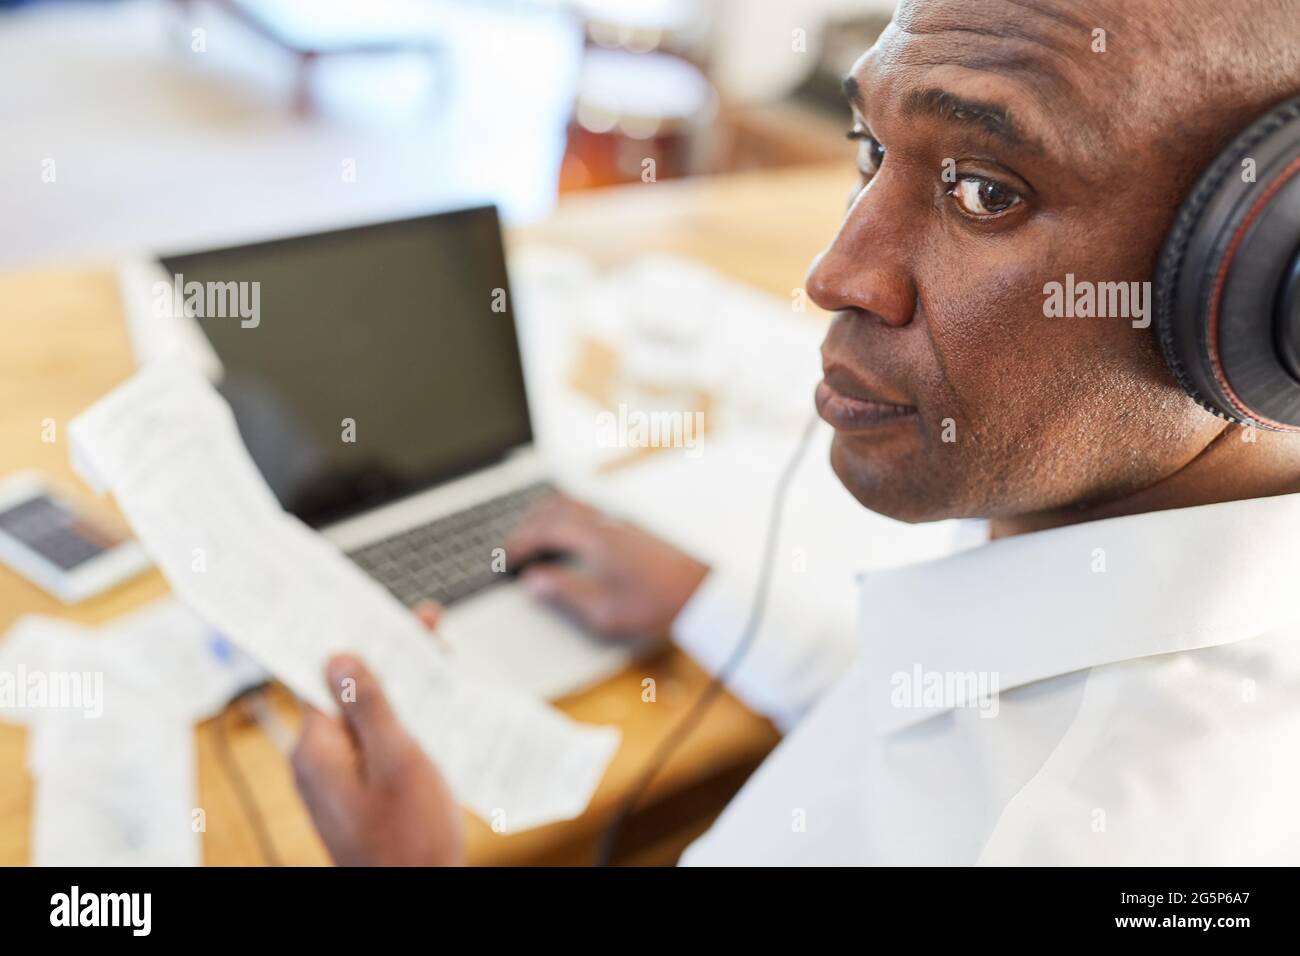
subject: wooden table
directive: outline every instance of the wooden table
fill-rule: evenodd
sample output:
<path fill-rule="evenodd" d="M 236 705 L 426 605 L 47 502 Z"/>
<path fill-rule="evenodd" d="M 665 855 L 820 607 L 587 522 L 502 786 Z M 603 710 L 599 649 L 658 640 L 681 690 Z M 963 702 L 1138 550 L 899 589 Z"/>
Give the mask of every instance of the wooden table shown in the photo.
<path fill-rule="evenodd" d="M 602 264 L 615 264 L 650 251 L 691 255 L 731 275 L 785 297 L 800 285 L 809 259 L 833 234 L 854 175 L 850 164 L 819 167 L 700 180 L 644 184 L 568 197 L 548 224 L 510 237 L 512 246 L 535 241 L 570 245 Z M 0 276 L 0 475 L 31 467 L 89 498 L 70 470 L 65 427 L 83 408 L 129 375 L 132 368 L 113 272 L 103 266 Z M 590 861 L 595 839 L 616 811 L 655 745 L 689 707 L 708 679 L 681 651 L 670 650 L 558 705 L 577 720 L 620 725 L 625 739 L 587 813 L 579 819 L 514 835 L 498 835 L 474 818 L 469 823 L 469 857 L 474 864 L 581 863 Z M 329 861 L 294 790 L 287 759 L 258 724 L 234 707 L 197 729 L 199 805 L 206 811 L 203 857 L 209 865 L 259 865 L 265 861 L 232 782 L 217 760 L 215 722 L 220 720 L 282 864 L 311 865 Z M 725 694 L 663 772 L 625 835 L 625 862 L 668 863 L 704 828 L 778 739 L 773 727 Z M 66 608 L 10 571 L 0 567 L 0 634 L 23 613 L 51 614 L 89 625 L 102 624 L 168 592 L 157 571 L 74 608 Z M 0 723 L 0 865 L 25 865 L 29 859 L 31 788 L 24 765 L 25 730 Z M 298 707 L 283 687 L 268 692 L 279 715 L 296 727 Z M 656 679 L 657 702 L 641 703 L 641 680 Z M 42 441 L 50 419 L 56 424 L 55 442 Z"/>

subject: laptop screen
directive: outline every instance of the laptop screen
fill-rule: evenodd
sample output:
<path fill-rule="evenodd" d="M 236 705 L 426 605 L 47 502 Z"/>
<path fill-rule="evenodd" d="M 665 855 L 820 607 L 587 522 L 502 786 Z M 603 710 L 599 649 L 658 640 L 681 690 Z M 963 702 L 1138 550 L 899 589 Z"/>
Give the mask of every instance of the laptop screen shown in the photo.
<path fill-rule="evenodd" d="M 194 314 L 225 369 L 220 389 L 231 405 L 249 451 L 284 508 L 317 527 L 486 465 L 532 438 L 497 213 L 491 206 L 421 218 L 161 259 L 186 310 Z"/>

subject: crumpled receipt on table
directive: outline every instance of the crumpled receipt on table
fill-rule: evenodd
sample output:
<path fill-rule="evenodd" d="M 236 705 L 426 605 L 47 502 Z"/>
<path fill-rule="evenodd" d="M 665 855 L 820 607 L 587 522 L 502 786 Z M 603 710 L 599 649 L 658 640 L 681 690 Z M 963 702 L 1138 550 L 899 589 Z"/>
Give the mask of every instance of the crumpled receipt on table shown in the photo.
<path fill-rule="evenodd" d="M 198 372 L 185 364 L 153 363 L 99 401 L 69 425 L 74 467 L 95 489 L 111 491 L 134 532 L 181 600 L 305 701 L 329 713 L 338 711 L 323 674 L 328 658 L 343 651 L 358 656 L 377 674 L 401 722 L 440 768 L 462 805 L 512 832 L 575 817 L 585 809 L 620 741 L 616 728 L 580 725 L 538 700 L 460 672 L 407 609 L 330 543 L 281 509 L 244 447 L 228 404 Z"/>
<path fill-rule="evenodd" d="M 194 724 L 220 712 L 235 695 L 264 681 L 266 675 L 175 599 L 168 596 L 96 629 L 41 615 L 23 615 L 0 640 L 0 674 L 46 690 L 38 698 L 0 702 L 0 721 L 28 726 L 27 766 L 34 783 L 30 861 L 37 866 L 194 866 L 202 862 L 195 773 Z"/>

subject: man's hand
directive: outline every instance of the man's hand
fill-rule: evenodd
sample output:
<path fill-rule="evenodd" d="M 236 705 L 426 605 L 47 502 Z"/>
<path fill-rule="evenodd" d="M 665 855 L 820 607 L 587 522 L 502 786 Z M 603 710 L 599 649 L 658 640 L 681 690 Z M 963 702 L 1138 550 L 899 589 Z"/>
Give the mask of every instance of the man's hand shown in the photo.
<path fill-rule="evenodd" d="M 654 636 L 665 632 L 709 571 L 707 566 L 635 526 L 609 518 L 591 507 L 558 494 L 540 503 L 528 514 L 506 544 L 507 563 L 517 565 L 545 552 L 561 552 L 572 560 L 565 563 L 536 564 L 525 570 L 520 580 L 531 594 L 568 610 L 589 627 L 610 637 Z"/>
<path fill-rule="evenodd" d="M 327 679 L 343 715 L 333 719 L 308 706 L 293 763 L 296 783 L 327 849 L 337 865 L 426 866 L 460 865 L 463 861 L 462 814 L 442 776 L 399 723 L 373 674 L 357 659 L 341 655 L 328 662 Z"/>

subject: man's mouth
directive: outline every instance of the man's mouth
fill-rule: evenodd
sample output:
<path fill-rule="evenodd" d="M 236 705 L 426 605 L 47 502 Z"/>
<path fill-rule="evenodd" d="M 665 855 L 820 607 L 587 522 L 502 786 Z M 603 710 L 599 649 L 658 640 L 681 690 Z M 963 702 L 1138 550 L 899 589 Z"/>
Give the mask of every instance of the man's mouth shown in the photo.
<path fill-rule="evenodd" d="M 861 432 L 916 415 L 917 407 L 890 400 L 869 386 L 842 366 L 832 365 L 825 369 L 825 378 L 816 386 L 815 399 L 818 412 L 825 421 L 839 432 Z"/>

